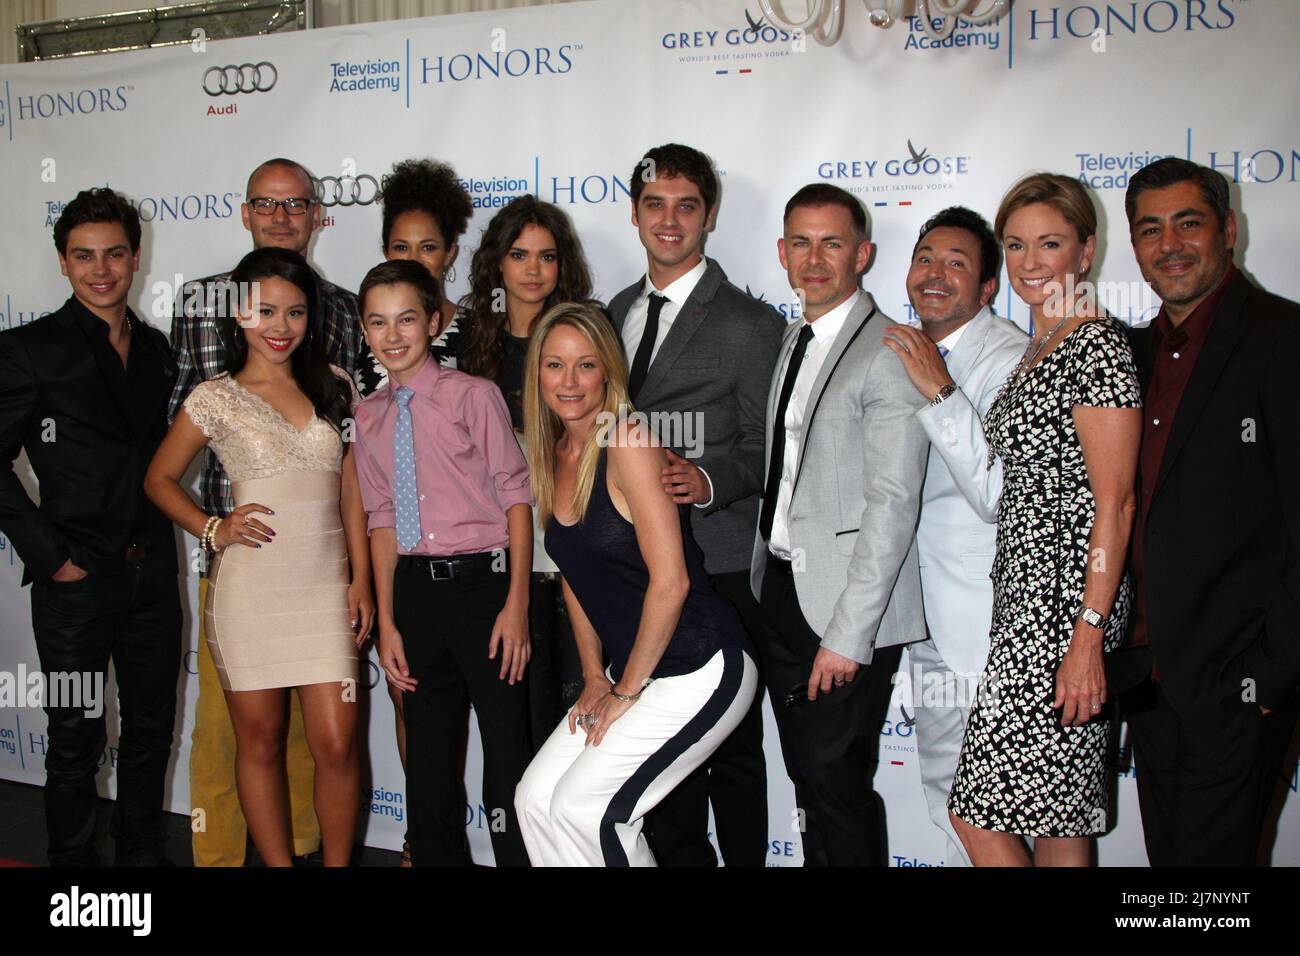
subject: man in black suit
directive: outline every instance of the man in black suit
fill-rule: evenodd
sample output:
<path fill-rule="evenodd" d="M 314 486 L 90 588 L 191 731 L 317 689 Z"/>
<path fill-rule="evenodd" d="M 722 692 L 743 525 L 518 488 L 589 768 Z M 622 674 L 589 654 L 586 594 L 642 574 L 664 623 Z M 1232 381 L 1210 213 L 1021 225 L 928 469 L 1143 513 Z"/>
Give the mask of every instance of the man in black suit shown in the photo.
<path fill-rule="evenodd" d="M 676 503 L 691 506 L 691 526 L 716 589 L 734 604 L 752 638 L 758 631 L 760 613 L 749 590 L 748 569 L 763 480 L 767 389 L 785 325 L 775 311 L 729 283 L 720 265 L 703 255 L 705 237 L 717 218 L 718 180 L 709 157 L 691 147 L 669 143 L 649 150 L 632 172 L 631 185 L 632 219 L 647 254 L 647 275 L 613 298 L 608 309 L 624 344 L 630 367 L 629 387 L 635 408 L 646 413 L 666 413 L 676 435 L 660 430 L 660 439 L 670 451 L 662 482 Z M 708 804 L 712 801 L 722 855 L 728 866 L 764 866 L 767 846 L 767 782 L 763 750 L 760 694 L 745 719 L 708 761 L 647 817 L 647 835 L 660 866 L 716 865 L 717 858 L 708 840 Z"/>
<path fill-rule="evenodd" d="M 1144 431 L 1139 474 L 1140 498 L 1133 554 L 1139 597 L 1131 644 L 1152 661 L 1149 679 L 1127 695 L 1147 853 L 1152 865 L 1251 865 L 1256 858 L 1269 712 L 1288 702 L 1300 670 L 1300 396 L 1295 383 L 1300 361 L 1300 306 L 1255 287 L 1232 263 L 1237 229 L 1226 182 L 1219 172 L 1172 157 L 1148 165 L 1132 177 L 1125 200 L 1132 241 L 1141 272 L 1164 303 L 1154 322 L 1132 333 L 1144 395 Z"/>
<path fill-rule="evenodd" d="M 116 672 L 121 718 L 117 766 L 117 798 L 112 823 L 117 865 L 156 865 L 162 862 L 162 807 L 165 773 L 171 749 L 181 651 L 181 618 L 173 527 L 142 494 L 142 476 L 166 430 L 166 403 L 176 376 L 166 336 L 139 319 L 125 304 L 139 262 L 140 226 L 136 212 L 122 196 L 106 188 L 82 191 L 66 207 L 53 229 L 60 265 L 74 293 L 59 311 L 0 335 L 0 525 L 25 563 L 23 584 L 31 583 L 31 612 L 37 650 L 50 694 L 44 705 L 48 719 L 45 800 L 50 865 L 94 865 L 95 776 L 107 739 L 102 709 L 53 696 L 61 675 L 73 675 L 73 683 L 103 687 L 111 658 Z M 25 450 L 39 482 L 41 505 L 33 503 L 12 468 L 20 450 Z"/>

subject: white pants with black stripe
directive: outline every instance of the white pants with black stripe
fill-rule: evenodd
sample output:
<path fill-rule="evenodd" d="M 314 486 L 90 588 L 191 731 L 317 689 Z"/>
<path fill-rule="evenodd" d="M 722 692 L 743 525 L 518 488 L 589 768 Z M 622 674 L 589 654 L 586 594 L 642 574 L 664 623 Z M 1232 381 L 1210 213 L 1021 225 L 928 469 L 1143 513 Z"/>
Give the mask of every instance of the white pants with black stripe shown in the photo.
<path fill-rule="evenodd" d="M 655 860 L 642 833 L 643 817 L 716 750 L 743 719 L 757 691 L 757 668 L 741 648 L 725 648 L 693 673 L 653 680 L 636 703 L 612 724 L 598 747 L 585 745 L 585 731 L 570 734 L 566 715 L 532 761 L 516 789 L 515 804 L 527 853 L 534 866 L 655 866 Z"/>

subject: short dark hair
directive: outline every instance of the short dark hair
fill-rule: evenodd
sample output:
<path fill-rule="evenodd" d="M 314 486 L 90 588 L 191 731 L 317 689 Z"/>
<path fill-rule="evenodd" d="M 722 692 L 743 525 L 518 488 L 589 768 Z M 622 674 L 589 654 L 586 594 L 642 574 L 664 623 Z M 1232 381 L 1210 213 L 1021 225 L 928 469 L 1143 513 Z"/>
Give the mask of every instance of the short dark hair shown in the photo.
<path fill-rule="evenodd" d="M 826 183 L 817 182 L 805 185 L 796 192 L 786 204 L 783 216 L 783 226 L 787 223 L 792 212 L 795 208 L 834 205 L 839 206 L 849 211 L 856 231 L 861 240 L 869 239 L 869 232 L 866 212 L 860 201 L 851 193 L 839 187 Z"/>
<path fill-rule="evenodd" d="M 92 223 L 120 223 L 126 233 L 132 253 L 139 252 L 141 237 L 141 227 L 137 211 L 123 195 L 107 187 L 81 190 L 64 208 L 53 229 L 54 242 L 59 253 L 66 256 L 69 233 L 77 226 Z"/>
<path fill-rule="evenodd" d="M 455 245 L 466 230 L 473 213 L 473 201 L 450 165 L 429 159 L 408 159 L 396 163 L 391 174 L 385 177 L 381 192 L 382 212 L 381 239 L 386 252 L 393 224 L 398 216 L 409 211 L 425 212 L 435 221 L 447 246 Z"/>
<path fill-rule="evenodd" d="M 256 197 L 252 196 L 253 181 L 260 172 L 271 167 L 280 167 L 294 170 L 304 177 L 311 192 L 312 199 L 317 196 L 317 183 L 315 177 L 301 164 L 288 158 L 276 157 L 265 161 L 258 165 L 250 174 L 246 185 L 245 202 Z"/>
<path fill-rule="evenodd" d="M 716 204 L 719 192 L 719 182 L 711 159 L 705 154 L 691 147 L 674 143 L 669 143 L 649 149 L 633 170 L 630 180 L 631 201 L 634 208 L 638 204 L 647 182 L 663 178 L 682 177 L 693 183 L 699 190 L 704 203 L 706 217 Z M 652 177 L 646 178 L 647 162 L 651 163 Z"/>
<path fill-rule="evenodd" d="M 423 265 L 414 260 L 397 259 L 383 262 L 370 269 L 362 281 L 358 294 L 363 327 L 365 319 L 365 299 L 369 291 L 377 287 L 403 284 L 412 286 L 415 291 L 423 309 L 431 321 L 437 321 L 442 300 L 441 284 Z"/>
<path fill-rule="evenodd" d="M 1218 171 L 1191 161 L 1175 157 L 1165 157 L 1143 167 L 1131 176 L 1125 195 L 1125 209 L 1131 229 L 1136 217 L 1137 197 L 1146 190 L 1166 188 L 1184 182 L 1193 182 L 1199 187 L 1203 198 L 1216 215 L 1221 231 L 1225 226 L 1230 206 L 1228 182 L 1224 176 Z"/>
<path fill-rule="evenodd" d="M 984 218 L 974 211 L 962 206 L 951 206 L 932 216 L 921 228 L 913 252 L 913 258 L 917 249 L 928 234 L 938 228 L 946 227 L 961 229 L 973 235 L 978 243 L 980 256 L 979 279 L 981 284 L 991 279 L 997 280 L 1001 266 L 999 245 L 991 227 Z"/>

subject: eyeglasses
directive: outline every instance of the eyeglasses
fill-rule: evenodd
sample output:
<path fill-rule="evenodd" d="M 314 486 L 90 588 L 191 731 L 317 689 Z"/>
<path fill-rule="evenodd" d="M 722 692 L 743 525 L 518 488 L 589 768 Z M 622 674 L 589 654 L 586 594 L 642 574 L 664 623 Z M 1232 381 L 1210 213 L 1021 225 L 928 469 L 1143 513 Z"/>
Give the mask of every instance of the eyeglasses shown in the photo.
<path fill-rule="evenodd" d="M 315 200 L 311 198 L 296 197 L 285 199 L 277 199 L 260 197 L 249 200 L 249 204 L 256 213 L 263 215 L 273 215 L 278 207 L 283 207 L 286 213 L 290 215 L 304 215 Z"/>

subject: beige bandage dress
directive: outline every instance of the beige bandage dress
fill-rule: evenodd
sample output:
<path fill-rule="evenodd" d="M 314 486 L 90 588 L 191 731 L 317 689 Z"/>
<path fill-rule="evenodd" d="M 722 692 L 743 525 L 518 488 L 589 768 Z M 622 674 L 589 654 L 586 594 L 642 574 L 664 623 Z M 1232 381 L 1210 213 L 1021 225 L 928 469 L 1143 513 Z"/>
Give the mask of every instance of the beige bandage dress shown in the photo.
<path fill-rule="evenodd" d="M 222 687 L 235 692 L 356 680 L 358 657 L 347 604 L 349 567 L 340 507 L 342 444 L 337 430 L 316 415 L 301 432 L 265 401 L 225 374 L 198 385 L 184 403 L 188 415 L 208 438 L 230 480 L 236 506 L 256 502 L 273 510 L 274 515 L 253 515 L 275 532 L 272 542 L 257 548 L 236 543 L 222 550 L 212 564 L 204 616 L 205 635 Z"/>

